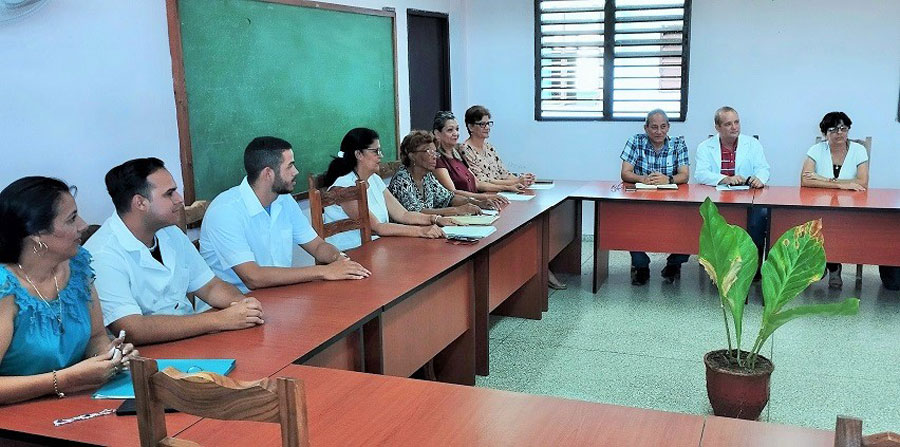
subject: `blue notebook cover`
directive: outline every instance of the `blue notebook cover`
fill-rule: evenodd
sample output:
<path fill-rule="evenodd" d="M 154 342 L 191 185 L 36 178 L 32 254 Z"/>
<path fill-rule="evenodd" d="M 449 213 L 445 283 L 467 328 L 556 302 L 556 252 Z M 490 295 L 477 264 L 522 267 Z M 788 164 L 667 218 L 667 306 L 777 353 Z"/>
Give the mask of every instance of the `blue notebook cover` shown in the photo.
<path fill-rule="evenodd" d="M 222 375 L 226 375 L 234 369 L 235 359 L 156 359 L 159 371 L 161 371 L 170 366 L 184 373 L 193 373 L 203 371 L 214 372 Z M 131 399 L 135 398 L 131 374 L 131 371 L 123 371 L 114 377 L 97 391 L 93 395 L 93 399 Z"/>

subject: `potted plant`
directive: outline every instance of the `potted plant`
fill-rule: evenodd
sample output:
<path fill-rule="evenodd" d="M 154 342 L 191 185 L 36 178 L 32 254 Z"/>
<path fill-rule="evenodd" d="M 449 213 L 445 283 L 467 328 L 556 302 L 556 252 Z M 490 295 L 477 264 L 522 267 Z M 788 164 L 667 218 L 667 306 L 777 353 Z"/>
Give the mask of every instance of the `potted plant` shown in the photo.
<path fill-rule="evenodd" d="M 699 209 L 704 221 L 700 235 L 699 260 L 718 289 L 724 320 L 728 349 L 708 352 L 705 357 L 708 396 L 715 415 L 756 420 L 769 400 L 769 380 L 774 367 L 771 361 L 760 354 L 762 347 L 775 330 L 792 319 L 809 315 L 852 315 L 858 313 L 859 299 L 851 298 L 835 303 L 785 307 L 788 303 L 811 284 L 821 279 L 825 262 L 821 220 L 811 221 L 792 228 L 780 237 L 772 247 L 761 269 L 764 306 L 761 326 L 750 351 L 742 351 L 742 320 L 745 302 L 758 264 L 757 248 L 744 229 L 727 223 L 708 197 Z"/>

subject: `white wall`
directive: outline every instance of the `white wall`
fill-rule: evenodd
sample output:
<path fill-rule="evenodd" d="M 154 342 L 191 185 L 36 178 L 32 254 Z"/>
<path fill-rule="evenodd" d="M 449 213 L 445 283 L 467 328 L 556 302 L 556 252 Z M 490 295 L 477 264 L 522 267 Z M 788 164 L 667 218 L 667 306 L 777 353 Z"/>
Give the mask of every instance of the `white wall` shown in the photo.
<path fill-rule="evenodd" d="M 760 135 L 772 168 L 772 185 L 797 185 L 804 154 L 818 134 L 818 123 L 826 111 L 844 110 L 854 122 L 851 137 L 874 136 L 870 186 L 900 188 L 900 150 L 900 123 L 896 122 L 900 82 L 900 1 L 862 0 L 850 3 L 836 0 L 806 1 L 768 0 L 693 1 L 688 113 L 685 123 L 673 123 L 670 134 L 686 136 L 692 156 L 696 145 L 714 131 L 712 117 L 715 108 L 728 103 L 740 112 L 744 133 Z M 618 157 L 628 136 L 642 131 L 640 122 L 536 122 L 533 115 L 534 81 L 533 3 L 528 0 L 469 0 L 467 10 L 468 104 L 485 104 L 492 112 L 496 124 L 491 137 L 503 157 L 518 166 L 528 166 L 540 176 L 570 179 L 618 179 L 621 164 Z"/>
<path fill-rule="evenodd" d="M 0 145 L 1 151 L 0 188 L 21 176 L 38 174 L 57 176 L 79 187 L 78 205 L 87 222 L 101 222 L 113 209 L 103 183 L 103 177 L 109 168 L 130 158 L 153 155 L 165 160 L 180 181 L 179 153 L 164 1 L 125 2 L 105 0 L 85 2 L 52 1 L 34 14 L 18 21 L 0 24 Z"/>
<path fill-rule="evenodd" d="M 860 0 L 851 5 L 842 1 L 720 0 L 694 2 L 692 26 L 690 88 L 687 122 L 674 123 L 672 133 L 685 135 L 692 146 L 713 131 L 711 115 L 716 107 L 728 103 L 740 110 L 745 132 L 760 134 L 773 168 L 773 184 L 796 184 L 803 153 L 816 135 L 821 114 L 837 108 L 845 111 L 855 120 L 851 136 L 874 136 L 871 186 L 900 188 L 899 161 L 900 124 L 896 122 L 900 61 L 900 1 Z M 180 166 L 165 9 L 163 1 L 124 2 L 113 0 L 94 0 L 90 2 L 52 1 L 36 14 L 19 21 L 0 25 L 0 72 L 0 187 L 25 174 L 52 174 L 80 186 L 79 205 L 88 222 L 101 222 L 112 210 L 101 177 L 112 166 L 132 157 L 152 155 L 163 158 L 180 180 Z M 619 171 L 618 155 L 626 138 L 641 129 L 638 122 L 536 122 L 533 118 L 533 4 L 531 0 L 358 0 L 345 3 L 370 8 L 389 6 L 397 8 L 400 133 L 409 130 L 408 63 L 406 52 L 406 7 L 450 13 L 452 101 L 458 115 L 475 102 L 489 106 L 497 122 L 492 139 L 511 166 L 534 169 L 541 176 L 574 179 L 614 179 Z"/>
<path fill-rule="evenodd" d="M 181 171 L 165 5 L 164 1 L 93 0 L 89 2 L 75 1 L 51 1 L 35 14 L 17 21 L 0 24 L 0 151 L 0 188 L 23 175 L 54 175 L 79 187 L 78 205 L 85 220 L 92 223 L 101 223 L 113 210 L 102 178 L 109 168 L 131 158 L 153 156 L 163 159 L 181 185 Z M 358 0 L 345 4 L 379 9 L 387 5 L 396 8 L 401 136 L 409 130 L 409 100 L 406 25 L 406 7 L 450 14 L 452 79 L 454 84 L 452 100 L 454 104 L 466 104 L 465 78 L 466 70 L 463 3 L 459 0 L 378 1 Z"/>

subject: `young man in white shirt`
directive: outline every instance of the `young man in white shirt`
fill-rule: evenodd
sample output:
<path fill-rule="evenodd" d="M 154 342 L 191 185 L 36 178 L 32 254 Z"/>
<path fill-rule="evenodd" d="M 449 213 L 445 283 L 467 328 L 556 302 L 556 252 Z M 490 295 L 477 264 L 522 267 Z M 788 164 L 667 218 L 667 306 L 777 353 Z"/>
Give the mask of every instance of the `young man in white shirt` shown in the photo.
<path fill-rule="evenodd" d="M 159 158 L 143 158 L 129 161 L 110 170 L 105 177 L 106 186 L 117 210 L 86 243 L 85 247 L 92 255 L 92 265 L 96 276 L 95 285 L 100 299 L 105 325 L 115 333 L 125 329 L 129 341 L 137 345 L 174 340 L 217 331 L 248 328 L 264 323 L 261 304 L 254 298 L 243 296 L 235 287 L 216 278 L 185 234 L 175 225 L 183 208 L 183 202 L 172 176 Z M 194 304 L 186 297 L 189 292 L 196 296 Z"/>
<path fill-rule="evenodd" d="M 204 216 L 200 238 L 200 253 L 217 276 L 245 292 L 254 289 L 323 279 L 328 280 L 361 279 L 369 276 L 370 272 L 317 235 L 291 195 L 296 183 L 297 170 L 291 145 L 283 139 L 266 136 L 256 138 L 247 145 L 244 154 L 244 164 L 247 175 L 240 184 L 222 193 L 213 200 Z M 321 265 L 302 267 L 292 267 L 292 251 L 295 244 L 299 245 Z"/>

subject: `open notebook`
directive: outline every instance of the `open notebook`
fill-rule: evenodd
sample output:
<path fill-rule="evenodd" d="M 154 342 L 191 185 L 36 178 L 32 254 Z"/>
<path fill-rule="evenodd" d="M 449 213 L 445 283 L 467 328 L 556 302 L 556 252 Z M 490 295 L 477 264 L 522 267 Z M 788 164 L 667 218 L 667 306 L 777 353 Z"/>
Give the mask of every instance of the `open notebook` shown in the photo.
<path fill-rule="evenodd" d="M 677 190 L 678 188 L 677 184 L 672 184 L 650 185 L 642 183 L 636 183 L 635 188 L 639 190 L 658 190 L 656 189 L 665 190 Z"/>
<path fill-rule="evenodd" d="M 504 197 L 511 201 L 527 201 L 532 199 L 535 195 L 527 194 L 522 194 L 510 192 L 501 192 L 497 194 Z"/>
<path fill-rule="evenodd" d="M 480 239 L 488 236 L 496 231 L 496 227 L 492 226 L 446 226 L 442 228 L 447 238 Z"/>
<path fill-rule="evenodd" d="M 484 215 L 462 216 L 454 216 L 450 219 L 460 224 L 469 225 L 490 225 L 500 217 L 495 214 L 493 215 Z"/>
<path fill-rule="evenodd" d="M 161 371 L 170 366 L 184 373 L 193 373 L 203 371 L 214 372 L 222 375 L 226 375 L 234 369 L 235 359 L 157 359 L 157 367 Z M 123 371 L 114 377 L 97 391 L 93 395 L 93 399 L 134 399 L 135 395 L 130 371 Z"/>

